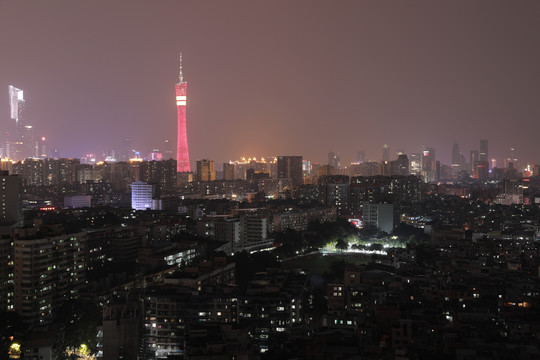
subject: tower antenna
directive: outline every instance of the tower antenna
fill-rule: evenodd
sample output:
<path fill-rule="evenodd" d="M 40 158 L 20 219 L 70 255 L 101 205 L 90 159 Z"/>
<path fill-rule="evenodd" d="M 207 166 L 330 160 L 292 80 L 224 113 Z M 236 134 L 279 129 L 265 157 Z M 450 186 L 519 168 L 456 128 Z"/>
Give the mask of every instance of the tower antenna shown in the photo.
<path fill-rule="evenodd" d="M 180 52 L 179 63 L 180 64 L 179 69 L 179 82 L 182 83 L 183 81 L 182 64 L 182 52 Z"/>

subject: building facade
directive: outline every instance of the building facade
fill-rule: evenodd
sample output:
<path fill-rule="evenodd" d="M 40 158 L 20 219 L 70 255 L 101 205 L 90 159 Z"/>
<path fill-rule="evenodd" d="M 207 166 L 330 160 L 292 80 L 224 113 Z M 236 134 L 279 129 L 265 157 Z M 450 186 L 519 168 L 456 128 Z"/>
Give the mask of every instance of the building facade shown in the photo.
<path fill-rule="evenodd" d="M 394 209 L 393 204 L 377 204 L 366 202 L 364 202 L 362 207 L 363 209 L 363 220 L 366 225 L 371 225 L 375 226 L 380 230 L 390 234 L 393 232 L 394 224 Z"/>
<path fill-rule="evenodd" d="M 8 171 L 0 171 L 0 224 L 13 224 L 19 222 L 21 215 L 21 190 L 20 177 L 17 175 L 9 175 Z"/>
<path fill-rule="evenodd" d="M 216 176 L 214 166 L 214 161 L 206 159 L 202 159 L 204 160 L 198 160 L 197 163 L 197 174 L 199 181 L 215 181 Z"/>
<path fill-rule="evenodd" d="M 85 257 L 87 236 L 86 232 L 48 236 L 43 238 L 37 238 L 35 234 L 30 233 L 35 229 L 22 229 L 15 229 L 13 234 L 14 252 L 14 302 L 15 310 L 21 315 L 24 322 L 31 325 L 46 324 L 51 322 L 55 309 L 59 308 L 65 301 L 78 296 L 78 292 L 85 286 L 86 278 L 86 268 Z"/>

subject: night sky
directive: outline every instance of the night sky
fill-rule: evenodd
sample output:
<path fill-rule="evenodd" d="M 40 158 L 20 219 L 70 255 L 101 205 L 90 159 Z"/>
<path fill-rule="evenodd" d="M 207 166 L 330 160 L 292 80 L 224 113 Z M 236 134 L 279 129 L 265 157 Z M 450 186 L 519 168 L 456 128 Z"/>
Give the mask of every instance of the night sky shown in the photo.
<path fill-rule="evenodd" d="M 57 147 L 63 157 L 120 150 L 122 137 L 131 137 L 133 148 L 146 154 L 153 148 L 163 148 L 165 138 L 176 144 L 176 114 L 174 85 L 177 81 L 179 52 L 183 51 L 185 79 L 188 83 L 188 137 L 192 161 L 205 157 L 220 162 L 251 156 L 302 155 L 308 159 L 326 164 L 328 151 L 340 152 L 344 163 L 355 160 L 357 150 L 365 150 L 367 158 L 381 161 L 383 144 L 409 153 L 420 152 L 422 145 L 434 147 L 441 162 L 450 163 L 453 141 L 458 142 L 466 159 L 482 138 L 489 139 L 490 154 L 501 166 L 510 146 L 516 147 L 520 161 L 540 161 L 540 1 L 427 1 L 292 1 L 231 1 L 135 0 L 79 1 L 0 1 L 0 121 L 9 122 L 8 84 L 25 90 L 28 120 L 36 127 L 36 135 L 48 137 L 49 147 Z"/>

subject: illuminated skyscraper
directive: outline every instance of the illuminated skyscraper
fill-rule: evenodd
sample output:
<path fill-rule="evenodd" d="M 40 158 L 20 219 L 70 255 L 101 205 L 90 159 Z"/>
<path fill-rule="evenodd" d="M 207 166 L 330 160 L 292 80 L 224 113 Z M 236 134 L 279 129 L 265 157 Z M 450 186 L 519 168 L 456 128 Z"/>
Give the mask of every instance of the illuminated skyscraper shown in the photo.
<path fill-rule="evenodd" d="M 422 166 L 423 160 L 422 154 L 418 153 L 411 153 L 409 159 L 409 168 L 410 174 L 417 175 L 421 174 L 422 170 Z"/>
<path fill-rule="evenodd" d="M 186 121 L 187 83 L 183 80 L 182 67 L 182 54 L 180 54 L 180 61 L 179 82 L 175 85 L 176 95 L 177 114 L 178 126 L 177 149 L 177 172 L 191 172 L 187 138 Z"/>
<path fill-rule="evenodd" d="M 13 127 L 13 123 L 8 128 L 8 143 L 6 147 L 6 155 L 15 160 L 23 160 L 27 158 L 35 156 L 35 145 L 33 139 L 33 127 L 27 123 L 24 115 L 25 105 L 24 95 L 22 90 L 10 85 L 9 88 L 9 92 L 11 112 L 11 119 L 15 121 L 15 126 L 14 131 L 10 131 Z"/>

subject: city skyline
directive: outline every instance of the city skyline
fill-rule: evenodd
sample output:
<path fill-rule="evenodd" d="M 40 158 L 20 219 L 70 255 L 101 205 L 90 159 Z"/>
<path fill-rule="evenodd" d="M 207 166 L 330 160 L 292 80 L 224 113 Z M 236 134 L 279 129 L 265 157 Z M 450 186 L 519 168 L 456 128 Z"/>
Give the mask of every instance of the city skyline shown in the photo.
<path fill-rule="evenodd" d="M 520 160 L 540 162 L 540 150 L 535 138 L 540 112 L 535 103 L 540 75 L 536 69 L 540 54 L 538 47 L 540 25 L 534 19 L 540 5 L 524 1 L 515 2 L 511 8 L 498 1 L 468 3 L 428 4 L 413 1 L 405 5 L 395 2 L 329 4 L 324 2 L 299 3 L 277 2 L 267 6 L 237 0 L 226 4 L 214 3 L 211 13 L 204 6 L 183 1 L 154 4 L 131 2 L 72 4 L 65 1 L 52 1 L 46 4 L 0 3 L 0 45 L 11 50 L 0 55 L 4 66 L 0 73 L 0 85 L 25 89 L 26 117 L 34 127 L 36 137 L 46 136 L 50 147 L 59 148 L 61 156 L 81 157 L 88 152 L 120 151 L 122 138 L 130 138 L 143 154 L 158 148 L 164 152 L 165 140 L 176 141 L 170 135 L 176 133 L 176 115 L 171 90 L 177 70 L 177 54 L 180 49 L 189 54 L 185 64 L 190 70 L 190 96 L 188 136 L 192 161 L 207 158 L 219 163 L 248 156 L 297 154 L 323 164 L 329 151 L 340 152 L 343 165 L 355 160 L 358 151 L 366 151 L 366 159 L 381 160 L 382 145 L 388 144 L 393 159 L 398 148 L 408 154 L 420 152 L 423 145 L 437 149 L 437 159 L 450 164 L 453 144 L 457 143 L 466 159 L 470 150 L 480 150 L 479 140 L 489 139 L 489 158 L 496 158 L 500 167 L 513 146 Z M 9 122 L 9 102 L 0 100 L 1 119 Z"/>

